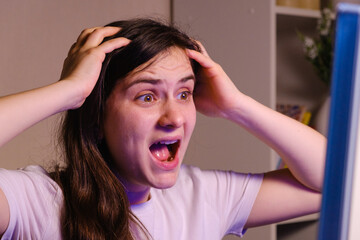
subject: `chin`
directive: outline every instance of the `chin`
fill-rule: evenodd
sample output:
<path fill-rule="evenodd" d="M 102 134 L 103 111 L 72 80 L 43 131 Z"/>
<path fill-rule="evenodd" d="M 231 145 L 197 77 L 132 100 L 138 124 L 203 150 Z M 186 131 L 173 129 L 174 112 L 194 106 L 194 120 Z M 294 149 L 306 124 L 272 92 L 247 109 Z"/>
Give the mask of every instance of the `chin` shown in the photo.
<path fill-rule="evenodd" d="M 164 174 L 167 176 L 162 176 L 156 179 L 159 179 L 154 183 L 152 187 L 159 189 L 165 189 L 170 188 L 174 186 L 177 180 L 178 174 L 178 172 L 174 173 L 168 174 Z"/>

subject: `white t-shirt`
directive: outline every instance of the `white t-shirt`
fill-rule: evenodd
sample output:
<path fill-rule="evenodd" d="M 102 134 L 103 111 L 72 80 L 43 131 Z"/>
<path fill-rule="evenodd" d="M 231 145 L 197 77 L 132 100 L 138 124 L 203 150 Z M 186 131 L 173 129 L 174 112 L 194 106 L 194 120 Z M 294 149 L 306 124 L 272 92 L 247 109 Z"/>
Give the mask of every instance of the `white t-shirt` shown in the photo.
<path fill-rule="evenodd" d="M 131 206 L 132 212 L 140 219 L 154 240 L 183 239 L 220 239 L 225 235 L 230 233 L 242 236 L 244 229 L 243 229 L 256 197 L 262 181 L 262 174 L 254 175 L 220 171 L 203 171 L 196 167 L 182 165 L 177 183 L 171 188 L 162 190 L 158 189 L 151 189 L 151 198 L 147 203 Z M 38 166 L 30 166 L 22 170 L 13 171 L 0 169 L 0 186 L 8 200 L 10 208 L 10 223 L 2 239 L 61 239 L 60 215 L 63 199 L 62 191 L 56 183 L 49 177 L 44 169 Z"/>
<path fill-rule="evenodd" d="M 4 193 L 8 201 L 10 208 L 10 221 L 7 229 L 2 238 L 3 239 L 51 239 L 55 240 L 61 238 L 60 229 L 60 213 L 63 201 L 62 189 L 50 178 L 45 170 L 39 166 L 29 166 L 21 170 L 13 171 L 0 169 L 0 187 Z"/>
<path fill-rule="evenodd" d="M 132 206 L 132 211 L 140 220 L 155 240 L 162 239 L 213 239 L 218 240 L 229 233 L 242 236 L 244 232 L 243 228 L 247 220 L 261 184 L 263 175 L 259 174 L 255 175 L 221 171 L 203 171 L 196 167 L 183 165 L 180 172 L 179 177 L 175 185 L 171 188 L 163 190 L 157 189 L 151 189 L 151 198 L 148 202 L 141 204 Z"/>

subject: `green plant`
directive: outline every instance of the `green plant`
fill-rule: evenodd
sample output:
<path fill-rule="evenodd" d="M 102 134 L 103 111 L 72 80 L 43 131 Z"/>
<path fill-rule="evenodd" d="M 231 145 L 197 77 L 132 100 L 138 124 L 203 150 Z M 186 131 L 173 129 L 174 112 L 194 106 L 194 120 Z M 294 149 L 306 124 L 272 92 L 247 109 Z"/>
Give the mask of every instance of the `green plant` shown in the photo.
<path fill-rule="evenodd" d="M 333 22 L 331 18 L 333 14 L 330 8 L 324 8 L 321 12 L 321 18 L 319 18 L 317 25 L 317 36 L 313 38 L 308 36 L 303 35 L 301 32 L 297 31 L 298 35 L 301 40 L 303 44 L 304 53 L 306 58 L 313 66 L 317 74 L 320 78 L 325 84 L 329 85 L 331 80 L 331 70 L 333 55 L 333 40 L 334 26 Z"/>

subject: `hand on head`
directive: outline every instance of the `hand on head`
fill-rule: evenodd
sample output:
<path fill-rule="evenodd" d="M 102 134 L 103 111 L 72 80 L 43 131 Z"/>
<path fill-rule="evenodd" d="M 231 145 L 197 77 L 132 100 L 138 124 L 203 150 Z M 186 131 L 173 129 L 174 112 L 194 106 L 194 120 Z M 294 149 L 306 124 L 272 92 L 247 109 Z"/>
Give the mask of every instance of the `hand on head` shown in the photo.
<path fill-rule="evenodd" d="M 101 69 L 106 54 L 111 52 L 116 49 L 127 45 L 131 41 L 125 38 L 115 38 L 105 42 L 103 42 L 104 38 L 111 36 L 119 32 L 120 28 L 114 27 L 97 27 L 95 28 L 85 29 L 79 36 L 76 42 L 72 46 L 69 51 L 67 58 L 65 59 L 61 76 L 61 80 L 69 80 L 73 82 L 74 86 L 79 92 L 81 101 L 72 108 L 80 107 L 94 87 L 98 79 Z"/>
<path fill-rule="evenodd" d="M 199 63 L 201 67 L 198 74 L 194 96 L 195 104 L 198 111 L 208 116 L 217 117 L 227 117 L 233 106 L 236 101 L 236 96 L 238 96 L 240 92 L 239 91 L 224 71 L 220 65 L 215 62 L 210 58 L 203 45 L 199 41 L 198 43 L 201 48 L 201 53 L 196 51 L 187 49 L 187 54 L 189 58 L 193 59 Z"/>

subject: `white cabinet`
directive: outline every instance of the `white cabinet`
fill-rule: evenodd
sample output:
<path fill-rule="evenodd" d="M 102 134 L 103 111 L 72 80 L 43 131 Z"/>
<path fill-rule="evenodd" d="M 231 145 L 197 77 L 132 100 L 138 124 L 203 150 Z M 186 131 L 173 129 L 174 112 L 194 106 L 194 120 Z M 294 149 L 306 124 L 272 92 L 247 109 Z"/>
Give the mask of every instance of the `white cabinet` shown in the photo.
<path fill-rule="evenodd" d="M 326 88 L 313 72 L 312 68 L 303 57 L 301 43 L 296 34 L 296 29 L 310 34 L 315 30 L 316 20 L 320 15 L 319 11 L 309 10 L 302 10 L 284 7 L 277 7 L 275 0 L 266 1 L 258 0 L 228 0 L 224 1 L 208 0 L 173 0 L 172 17 L 174 22 L 193 37 L 201 41 L 204 45 L 213 59 L 221 65 L 239 89 L 265 105 L 274 108 L 277 101 L 288 103 L 306 104 L 310 110 L 316 111 L 326 93 Z M 203 168 L 229 169 L 245 172 L 259 172 L 275 169 L 277 162 L 276 154 L 261 142 L 236 126 L 223 120 L 206 118 L 199 114 L 196 128 L 185 162 L 195 164 Z M 249 230 L 244 239 L 265 239 L 273 240 L 277 239 L 277 229 L 280 236 L 290 223 L 284 223 L 280 225 L 272 225 Z M 317 216 L 312 216 L 310 220 L 296 220 L 295 223 L 316 222 Z M 315 225 L 309 224 L 313 227 L 307 229 L 305 234 L 310 231 L 316 240 Z M 235 239 L 235 237 L 228 237 L 225 239 Z M 312 239 L 306 235 L 304 239 Z"/>

